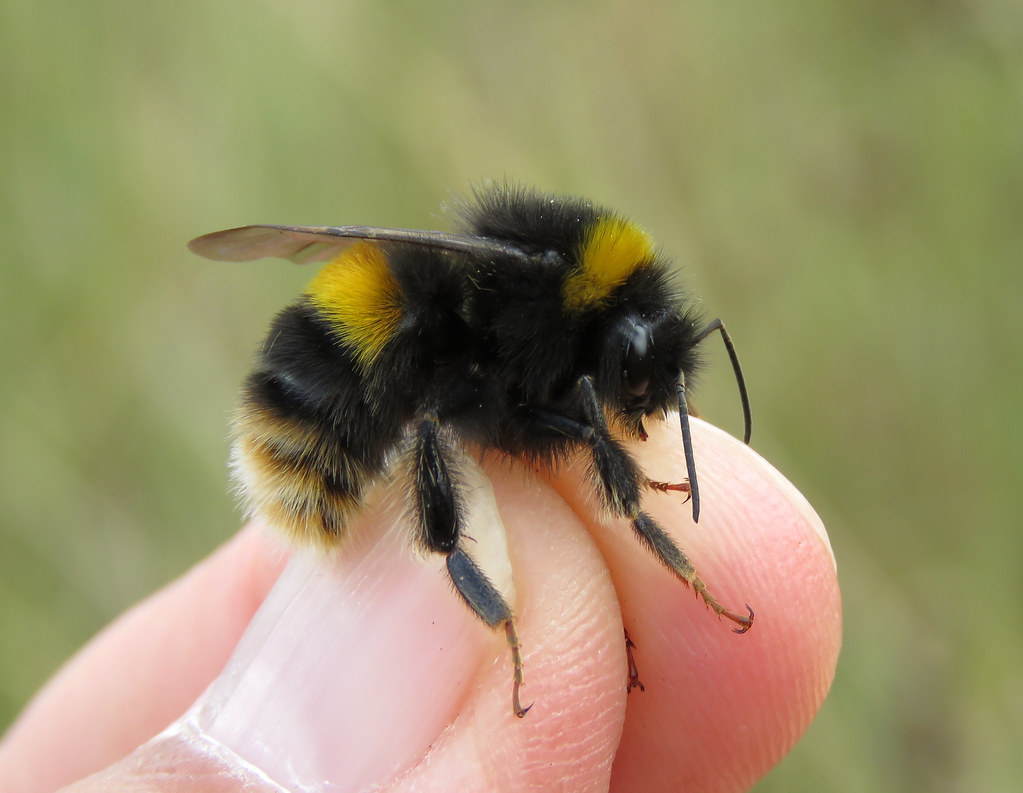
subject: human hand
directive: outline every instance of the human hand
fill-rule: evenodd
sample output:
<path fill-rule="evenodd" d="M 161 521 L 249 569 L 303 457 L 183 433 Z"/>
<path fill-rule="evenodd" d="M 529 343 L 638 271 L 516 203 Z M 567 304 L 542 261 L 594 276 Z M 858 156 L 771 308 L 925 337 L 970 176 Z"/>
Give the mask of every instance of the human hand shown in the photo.
<path fill-rule="evenodd" d="M 297 553 L 255 620 L 253 614 L 284 561 L 259 531 L 248 529 L 182 579 L 123 616 L 88 646 L 44 689 L 0 744 L 0 789 L 15 791 L 49 790 L 117 760 L 175 718 L 214 680 L 185 719 L 126 759 L 73 789 L 239 790 L 243 787 L 239 757 L 282 786 L 390 790 L 672 790 L 733 791 L 746 789 L 790 749 L 820 705 L 831 681 L 840 641 L 840 609 L 834 562 L 820 523 L 802 497 L 757 455 L 720 431 L 693 421 L 705 511 L 697 527 L 679 494 L 648 494 L 645 507 L 677 538 L 714 594 L 733 609 L 751 603 L 758 619 L 748 634 L 736 636 L 639 545 L 624 521 L 600 521 L 588 482 L 577 472 L 543 483 L 516 467 L 488 466 L 512 557 L 526 678 L 522 701 L 535 704 L 524 719 L 516 719 L 510 707 L 511 667 L 503 632 L 490 631 L 463 605 L 446 580 L 442 557 L 413 558 L 397 510 L 371 509 L 336 558 Z M 677 431 L 652 426 L 650 440 L 633 449 L 651 476 L 668 479 L 685 470 Z M 647 691 L 627 695 L 623 622 L 637 646 L 636 661 Z M 251 619 L 251 625 L 224 673 L 221 668 Z M 269 782 L 249 775 L 250 790 Z"/>

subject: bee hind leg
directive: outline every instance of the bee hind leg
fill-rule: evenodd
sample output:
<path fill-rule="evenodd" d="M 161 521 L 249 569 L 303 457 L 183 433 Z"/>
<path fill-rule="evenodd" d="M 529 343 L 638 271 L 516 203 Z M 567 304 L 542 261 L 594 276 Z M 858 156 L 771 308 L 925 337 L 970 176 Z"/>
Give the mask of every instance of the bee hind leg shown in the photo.
<path fill-rule="evenodd" d="M 523 717 L 532 705 L 522 707 L 519 696 L 523 678 L 521 651 L 512 610 L 506 599 L 479 566 L 461 546 L 463 516 L 465 512 L 461 491 L 450 462 L 451 453 L 446 449 L 439 435 L 439 421 L 435 413 L 428 413 L 421 422 L 415 442 L 414 478 L 416 494 L 416 507 L 422 542 L 428 550 L 445 554 L 448 573 L 458 593 L 473 612 L 492 629 L 504 628 L 513 661 L 513 680 L 512 703 L 516 717 Z"/>
<path fill-rule="evenodd" d="M 457 590 L 472 611 L 490 627 L 496 629 L 503 625 L 513 661 L 513 682 L 512 701 L 514 714 L 520 718 L 526 715 L 532 704 L 523 707 L 520 702 L 520 689 L 524 680 L 520 645 L 511 608 L 504 598 L 477 564 L 462 549 L 458 548 L 448 554 L 446 562 L 449 575 Z"/>

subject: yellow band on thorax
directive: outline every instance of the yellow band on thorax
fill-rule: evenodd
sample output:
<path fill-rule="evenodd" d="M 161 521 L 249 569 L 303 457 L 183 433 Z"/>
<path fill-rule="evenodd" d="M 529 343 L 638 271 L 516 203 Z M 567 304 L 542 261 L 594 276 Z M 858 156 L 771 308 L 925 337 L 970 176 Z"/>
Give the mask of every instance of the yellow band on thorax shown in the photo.
<path fill-rule="evenodd" d="M 638 226 L 619 217 L 606 217 L 598 220 L 587 233 L 578 257 L 578 267 L 566 279 L 563 286 L 563 305 L 569 312 L 584 312 L 598 307 L 642 265 L 651 261 L 655 253 L 652 239 Z"/>

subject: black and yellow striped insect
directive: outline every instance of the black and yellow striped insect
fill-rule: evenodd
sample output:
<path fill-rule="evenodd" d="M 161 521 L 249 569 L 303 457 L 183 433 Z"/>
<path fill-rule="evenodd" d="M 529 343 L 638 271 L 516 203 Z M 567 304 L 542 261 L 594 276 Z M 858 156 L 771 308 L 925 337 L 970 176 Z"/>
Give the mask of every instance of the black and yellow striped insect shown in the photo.
<path fill-rule="evenodd" d="M 708 591 L 684 552 L 640 506 L 643 488 L 680 491 L 691 497 L 694 521 L 699 516 L 700 498 L 688 422 L 687 387 L 699 363 L 698 344 L 715 330 L 722 334 L 737 379 L 749 441 L 750 415 L 745 386 L 731 340 L 720 320 L 704 321 L 675 282 L 672 267 L 638 226 L 590 202 L 506 186 L 487 186 L 461 205 L 462 230 L 456 233 L 364 227 L 249 226 L 205 235 L 190 242 L 190 250 L 212 259 L 237 262 L 277 256 L 299 262 L 328 261 L 299 300 L 276 316 L 246 384 L 234 428 L 233 471 L 249 511 L 298 540 L 326 545 L 336 544 L 363 506 L 367 489 L 400 456 L 407 466 L 417 544 L 445 556 L 451 580 L 470 608 L 490 627 L 505 629 L 514 661 L 513 708 L 520 717 L 521 661 L 512 608 L 463 546 L 466 508 L 457 462 L 460 448 L 502 451 L 543 469 L 555 466 L 575 449 L 588 450 L 595 487 L 611 514 L 629 520 L 639 540 L 715 611 L 747 631 L 754 617 L 725 609 Z M 672 409 L 679 410 L 688 480 L 674 484 L 647 479 L 619 441 L 644 437 L 643 419 L 662 418 Z"/>

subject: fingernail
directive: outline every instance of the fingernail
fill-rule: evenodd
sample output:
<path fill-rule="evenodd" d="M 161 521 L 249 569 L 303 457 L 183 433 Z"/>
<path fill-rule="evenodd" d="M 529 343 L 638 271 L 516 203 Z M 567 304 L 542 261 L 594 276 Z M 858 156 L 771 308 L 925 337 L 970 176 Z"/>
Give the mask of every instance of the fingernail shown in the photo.
<path fill-rule="evenodd" d="M 485 658 L 501 645 L 501 639 L 487 629 L 464 607 L 446 577 L 442 555 L 419 558 L 411 552 L 406 519 L 397 519 L 391 528 L 356 527 L 360 535 L 335 554 L 298 550 L 250 626 L 223 673 L 175 729 L 201 736 L 214 754 L 236 756 L 241 764 L 280 784 L 298 788 L 322 786 L 329 779 L 333 790 L 361 790 L 384 782 L 419 760 L 459 711 Z"/>

